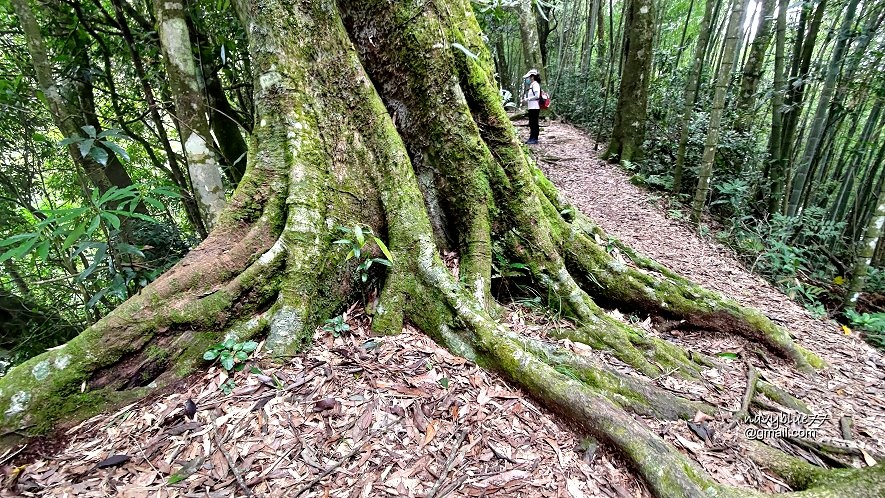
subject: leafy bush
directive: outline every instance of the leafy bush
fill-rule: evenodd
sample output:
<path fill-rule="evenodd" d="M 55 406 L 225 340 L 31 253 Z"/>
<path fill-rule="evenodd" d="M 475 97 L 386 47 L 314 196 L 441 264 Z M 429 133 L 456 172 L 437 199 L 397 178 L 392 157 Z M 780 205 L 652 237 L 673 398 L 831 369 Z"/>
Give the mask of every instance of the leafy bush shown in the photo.
<path fill-rule="evenodd" d="M 885 313 L 858 313 L 853 310 L 847 310 L 845 315 L 849 320 L 852 327 L 863 330 L 868 341 L 872 344 L 881 349 L 885 349 Z"/>

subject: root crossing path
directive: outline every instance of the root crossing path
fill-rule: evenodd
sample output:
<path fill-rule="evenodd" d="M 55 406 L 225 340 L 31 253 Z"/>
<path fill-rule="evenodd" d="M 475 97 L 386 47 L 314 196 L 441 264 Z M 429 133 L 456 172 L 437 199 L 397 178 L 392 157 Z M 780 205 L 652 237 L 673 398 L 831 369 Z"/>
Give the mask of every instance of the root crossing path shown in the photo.
<path fill-rule="evenodd" d="M 702 331 L 661 333 L 667 339 L 711 355 L 726 352 L 738 353 L 764 372 L 764 378 L 799 398 L 813 413 L 825 419 L 816 436 L 818 441 L 841 442 L 840 421 L 852 420 L 854 444 L 865 446 L 867 452 L 882 455 L 885 451 L 885 361 L 882 353 L 867 344 L 854 332 L 847 333 L 835 321 L 817 319 L 795 302 L 743 266 L 729 249 L 706 237 L 702 237 L 684 220 L 669 210 L 660 196 L 632 184 L 629 173 L 617 165 L 600 160 L 594 142 L 590 135 L 572 126 L 560 123 L 552 123 L 542 131 L 541 143 L 533 148 L 533 155 L 544 173 L 579 210 L 591 217 L 607 232 L 638 251 L 705 287 L 736 299 L 740 304 L 758 309 L 789 331 L 801 345 L 819 354 L 830 367 L 814 375 L 800 375 L 787 362 L 769 357 L 762 361 L 755 353 L 754 345 L 743 339 L 706 333 Z M 744 379 L 745 366 L 736 361 L 727 361 L 724 377 Z M 739 403 L 741 388 L 724 395 Z"/>

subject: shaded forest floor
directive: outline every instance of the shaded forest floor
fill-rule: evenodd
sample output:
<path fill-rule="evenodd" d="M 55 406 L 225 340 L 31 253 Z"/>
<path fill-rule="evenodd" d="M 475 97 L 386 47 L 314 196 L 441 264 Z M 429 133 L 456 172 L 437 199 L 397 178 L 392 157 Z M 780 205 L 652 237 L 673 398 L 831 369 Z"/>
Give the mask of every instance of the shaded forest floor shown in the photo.
<path fill-rule="evenodd" d="M 346 315 L 352 330 L 337 337 L 318 329 L 315 348 L 278 366 L 258 358 L 254 364 L 277 381 L 244 372 L 234 375 L 237 386 L 229 396 L 220 391 L 228 376 L 215 366 L 157 397 L 91 419 L 66 431 L 66 441 L 56 449 L 0 455 L 4 475 L 2 496 L 180 496 L 223 497 L 247 495 L 274 496 L 373 497 L 377 496 L 644 497 L 649 493 L 616 455 L 586 439 L 495 376 L 447 352 L 410 327 L 397 337 L 372 337 L 362 310 L 354 305 Z M 830 368 L 810 378 L 797 373 L 783 361 L 756 353 L 755 346 L 740 338 L 679 329 L 657 319 L 609 310 L 614 316 L 691 349 L 712 355 L 733 353 L 752 363 L 767 381 L 797 396 L 822 418 L 813 440 L 865 450 L 867 456 L 885 455 L 885 358 L 853 334 L 846 336 L 835 322 L 817 320 L 760 278 L 747 272 L 726 248 L 699 237 L 683 221 L 672 219 L 650 194 L 631 184 L 626 172 L 597 160 L 590 137 L 571 126 L 553 123 L 543 129 L 535 155 L 545 173 L 578 208 L 597 221 L 610 234 L 699 283 L 764 312 L 828 362 Z M 690 383 L 671 375 L 647 380 L 687 398 L 715 404 L 721 409 L 715 420 L 698 422 L 704 433 L 693 431 L 685 421 L 673 422 L 645 419 L 664 439 L 695 459 L 719 482 L 777 493 L 787 488 L 745 457 L 745 424 L 731 425 L 729 415 L 738 409 L 747 383 L 742 360 L 722 358 L 720 367 L 704 370 L 705 383 Z M 502 319 L 514 329 L 540 338 L 552 328 L 572 325 L 526 299 L 505 307 Z M 632 373 L 612 357 L 565 341 L 562 345 Z M 782 442 L 772 443 L 814 462 L 821 459 L 813 451 Z M 852 417 L 852 441 L 842 441 L 838 423 L 842 416 Z M 196 419 L 185 419 L 183 407 L 188 398 L 197 404 Z M 839 457 L 848 464 L 863 465 L 863 452 Z M 127 461 L 107 462 L 112 455 L 127 455 Z M 33 461 L 26 467 L 17 467 L 26 453 Z M 758 400 L 772 410 L 775 403 Z"/>

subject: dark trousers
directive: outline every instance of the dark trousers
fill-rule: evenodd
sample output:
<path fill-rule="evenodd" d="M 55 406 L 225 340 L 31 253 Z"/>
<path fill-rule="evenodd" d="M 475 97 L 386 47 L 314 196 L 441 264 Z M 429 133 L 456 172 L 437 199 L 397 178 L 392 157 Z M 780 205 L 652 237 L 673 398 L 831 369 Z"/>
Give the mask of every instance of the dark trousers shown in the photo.
<path fill-rule="evenodd" d="M 540 109 L 529 109 L 528 112 L 530 132 L 530 139 L 537 140 L 539 135 L 539 117 Z"/>

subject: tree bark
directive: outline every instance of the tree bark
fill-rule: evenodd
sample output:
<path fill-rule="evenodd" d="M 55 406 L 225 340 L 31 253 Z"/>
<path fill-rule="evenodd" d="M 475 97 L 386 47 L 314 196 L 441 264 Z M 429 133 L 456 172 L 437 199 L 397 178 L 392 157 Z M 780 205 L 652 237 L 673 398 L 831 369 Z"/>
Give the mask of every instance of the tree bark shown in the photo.
<path fill-rule="evenodd" d="M 616 108 L 613 130 L 609 145 L 603 157 L 607 159 L 621 161 L 634 161 L 642 158 L 642 146 L 644 141 L 647 115 L 647 97 L 653 53 L 653 42 L 656 25 L 654 11 L 655 3 L 651 0 L 630 0 L 627 10 L 623 51 L 625 55 L 624 69 L 621 77 L 620 92 Z"/>
<path fill-rule="evenodd" d="M 534 0 L 517 0 L 514 5 L 515 12 L 517 16 L 520 31 L 522 46 L 524 70 L 534 69 L 538 69 L 543 81 L 546 81 L 546 69 L 543 61 L 537 23 L 535 18 L 534 5 Z"/>
<path fill-rule="evenodd" d="M 255 80 L 256 125 L 251 135 L 248 170 L 210 236 L 170 271 L 63 347 L 29 360 L 0 379 L 0 430 L 44 430 L 62 418 L 126 400 L 173 381 L 201 365 L 203 352 L 224 337 L 267 336 L 266 348 L 275 355 L 287 356 L 308 346 L 317 326 L 365 290 L 355 260 L 338 249 L 339 226 L 370 228 L 389 247 L 391 267 L 370 280 L 381 288 L 371 321 L 377 333 L 399 333 L 406 319 L 451 351 L 499 373 L 556 412 L 618 450 L 659 498 L 758 496 L 715 483 L 698 465 L 668 444 L 634 414 L 677 419 L 711 407 L 687 401 L 643 381 L 562 349 L 553 341 L 521 336 L 494 319 L 499 309 L 489 287 L 493 251 L 511 261 L 523 263 L 536 286 L 579 325 L 560 335 L 608 352 L 650 379 L 675 371 L 687 380 L 700 379 L 704 359 L 615 319 L 596 304 L 594 297 L 618 307 L 669 317 L 705 331 L 743 335 L 807 371 L 822 363 L 761 314 L 698 286 L 609 237 L 563 198 L 526 155 L 500 101 L 488 54 L 468 0 L 419 4 L 381 0 L 340 1 L 238 0 L 235 7 L 247 30 Z M 459 253 L 458 276 L 446 267 L 440 255 L 446 249 Z M 860 473 L 868 487 L 882 482 L 877 472 Z M 624 261 L 612 257 L 610 243 L 624 256 Z M 452 44 L 468 48 L 475 59 Z"/>
<path fill-rule="evenodd" d="M 159 27 L 160 39 L 166 65 L 166 70 L 174 94 L 176 113 L 175 118 L 178 123 L 182 148 L 186 158 L 192 186 L 207 228 L 211 230 L 226 204 L 225 193 L 219 164 L 210 130 L 203 86 L 194 63 L 188 28 L 183 3 L 157 1 L 154 5 Z"/>
<path fill-rule="evenodd" d="M 719 71 L 713 99 L 705 145 L 692 207 L 692 221 L 699 222 L 706 202 L 718 144 L 720 125 L 725 106 L 726 93 L 731 77 L 731 71 L 737 55 L 737 44 L 740 27 L 740 22 L 745 6 L 745 0 L 732 0 L 725 42 L 723 47 L 722 60 Z"/>
<path fill-rule="evenodd" d="M 747 60 L 743 68 L 738 100 L 736 106 L 738 118 L 735 128 L 742 131 L 747 130 L 752 116 L 751 110 L 755 107 L 759 82 L 763 73 L 765 56 L 771 39 L 771 26 L 776 0 L 763 0 L 756 29 L 756 36 L 752 43 Z"/>
<path fill-rule="evenodd" d="M 768 153 L 767 163 L 769 192 L 768 203 L 768 213 L 771 217 L 780 212 L 783 194 L 785 169 L 782 151 L 782 139 L 784 110 L 785 76 L 786 11 L 788 6 L 788 0 L 779 0 L 776 30 L 773 87 L 773 93 L 771 107 L 771 125 L 767 149 Z"/>

